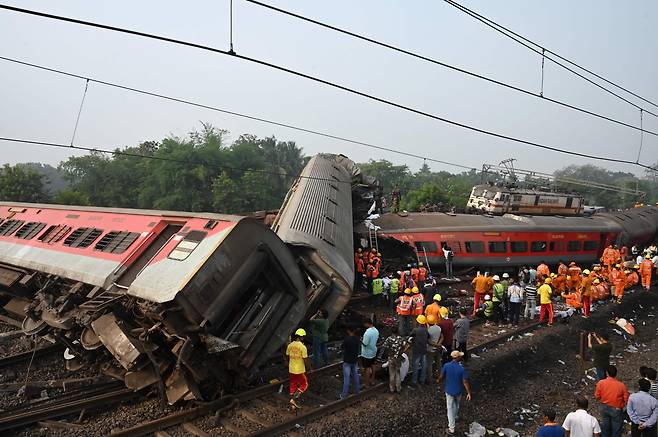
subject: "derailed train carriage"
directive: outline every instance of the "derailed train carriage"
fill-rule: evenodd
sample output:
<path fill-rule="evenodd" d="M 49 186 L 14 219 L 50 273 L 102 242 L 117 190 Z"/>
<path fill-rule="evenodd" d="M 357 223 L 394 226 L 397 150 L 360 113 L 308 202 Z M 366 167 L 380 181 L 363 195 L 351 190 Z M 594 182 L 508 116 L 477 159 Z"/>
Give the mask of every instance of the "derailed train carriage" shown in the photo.
<path fill-rule="evenodd" d="M 106 372 L 124 380 L 127 386 L 136 389 L 160 383 L 171 405 L 180 400 L 212 398 L 226 388 L 238 375 L 245 377 L 284 345 L 290 333 L 313 309 L 322 306 L 335 316 L 349 299 L 354 272 L 352 265 L 352 187 L 364 189 L 351 161 L 333 154 L 314 157 L 304 170 L 303 177 L 293 186 L 276 221 L 279 236 L 258 221 L 245 217 L 207 213 L 189 213 L 0 202 L 0 298 L 4 313 L 21 321 L 26 335 L 41 335 L 67 346 L 68 365 L 74 367 L 89 359 L 107 356 Z"/>

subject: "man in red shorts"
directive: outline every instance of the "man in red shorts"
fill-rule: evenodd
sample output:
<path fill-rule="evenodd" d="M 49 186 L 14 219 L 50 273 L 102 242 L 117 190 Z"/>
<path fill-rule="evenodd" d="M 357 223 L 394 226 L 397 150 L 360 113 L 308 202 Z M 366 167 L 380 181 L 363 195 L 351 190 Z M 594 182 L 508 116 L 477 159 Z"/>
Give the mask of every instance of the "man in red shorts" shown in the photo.
<path fill-rule="evenodd" d="M 293 410 L 301 407 L 298 402 L 300 397 L 308 388 L 308 381 L 306 375 L 306 370 L 311 368 L 307 353 L 307 349 L 303 342 L 306 335 L 305 329 L 296 329 L 292 342 L 287 346 L 286 354 L 289 364 L 290 398 L 290 405 Z"/>

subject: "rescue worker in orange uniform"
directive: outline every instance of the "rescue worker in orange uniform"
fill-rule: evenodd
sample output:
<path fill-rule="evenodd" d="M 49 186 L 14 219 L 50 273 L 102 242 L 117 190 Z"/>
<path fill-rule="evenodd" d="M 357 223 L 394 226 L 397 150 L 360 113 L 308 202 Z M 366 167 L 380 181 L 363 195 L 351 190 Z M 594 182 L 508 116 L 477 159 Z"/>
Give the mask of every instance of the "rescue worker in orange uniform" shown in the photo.
<path fill-rule="evenodd" d="M 417 285 L 418 284 L 420 273 L 420 272 L 416 264 L 413 264 L 413 265 L 410 271 L 411 277 L 414 281 Z"/>
<path fill-rule="evenodd" d="M 442 299 L 441 295 L 437 293 L 433 297 L 433 302 L 425 307 L 425 315 L 429 320 L 430 316 L 435 318 L 435 320 L 440 320 L 440 313 L 442 308 L 445 308 L 439 304 Z"/>
<path fill-rule="evenodd" d="M 368 262 L 372 263 L 377 256 L 377 252 L 378 253 L 376 248 L 372 248 L 368 254 Z"/>
<path fill-rule="evenodd" d="M 566 305 L 575 309 L 579 309 L 582 308 L 583 304 L 581 301 L 581 294 L 578 290 L 574 292 L 568 293 L 561 293 L 561 295 L 565 300 Z"/>
<path fill-rule="evenodd" d="M 608 270 L 609 271 L 610 271 L 612 266 L 616 263 L 615 251 L 613 247 L 613 245 L 609 245 L 603 252 L 602 259 L 603 264 L 605 265 Z"/>
<path fill-rule="evenodd" d="M 378 273 L 376 265 L 373 263 L 369 263 L 366 267 L 366 271 L 367 289 L 369 294 L 372 294 L 372 283 L 374 279 L 378 277 Z"/>
<path fill-rule="evenodd" d="M 583 313 L 583 318 L 588 318 L 590 315 L 592 292 L 593 283 L 595 279 L 595 274 L 587 269 L 583 271 L 584 276 L 580 286 L 580 292 L 582 297 Z"/>
<path fill-rule="evenodd" d="M 547 264 L 543 261 L 542 261 L 536 270 L 537 272 L 537 279 L 538 281 L 542 281 L 546 278 L 550 277 L 550 270 Z"/>
<path fill-rule="evenodd" d="M 567 275 L 568 269 L 568 268 L 565 263 L 561 260 L 560 259 L 557 271 L 557 275 Z"/>
<path fill-rule="evenodd" d="M 622 263 L 625 262 L 628 255 L 628 247 L 623 245 L 619 252 L 620 254 L 621 261 Z"/>
<path fill-rule="evenodd" d="M 563 294 L 567 289 L 567 283 L 570 279 L 569 275 L 561 274 L 557 275 L 553 273 L 550 277 L 552 278 L 552 285 L 557 294 Z"/>
<path fill-rule="evenodd" d="M 418 287 L 414 287 L 412 290 L 412 315 L 414 316 L 423 315 L 425 307 L 424 296 L 420 292 Z"/>
<path fill-rule="evenodd" d="M 474 288 L 474 303 L 472 316 L 475 316 L 478 309 L 483 300 L 485 295 L 490 294 L 494 284 L 493 278 L 478 273 L 477 277 L 473 279 L 472 284 Z"/>
<path fill-rule="evenodd" d="M 637 269 L 640 269 L 638 265 L 634 266 L 633 270 L 626 270 L 627 277 L 626 278 L 626 287 L 624 288 L 628 289 L 638 284 L 639 280 L 639 275 L 638 277 Z"/>
<path fill-rule="evenodd" d="M 404 292 L 396 301 L 396 312 L 398 315 L 399 334 L 404 337 L 410 335 L 412 328 L 412 309 L 413 305 L 412 290 L 407 287 Z"/>
<path fill-rule="evenodd" d="M 624 271 L 621 267 L 621 265 L 617 264 L 615 270 L 617 274 L 614 279 L 613 283 L 615 288 L 615 293 L 616 303 L 621 303 L 624 293 L 626 281 L 626 275 Z"/>
<path fill-rule="evenodd" d="M 425 282 L 427 279 L 428 271 L 426 267 L 425 268 L 423 262 L 421 262 L 420 261 L 418 270 L 419 270 L 418 278 L 418 282 L 419 288 L 423 286 L 424 286 Z M 438 316 L 437 319 L 438 321 Z"/>
<path fill-rule="evenodd" d="M 363 259 L 362 250 L 360 247 L 355 254 L 355 263 L 357 274 L 357 290 L 361 287 L 365 278 L 365 264 Z"/>
<path fill-rule="evenodd" d="M 648 291 L 651 285 L 651 278 L 654 265 L 651 259 L 651 255 L 646 255 L 645 258 L 640 265 L 639 271 L 641 276 L 642 284 L 643 288 Z"/>
<path fill-rule="evenodd" d="M 568 274 L 571 278 L 567 286 L 570 290 L 577 291 L 580 287 L 580 283 L 582 279 L 582 271 L 580 267 L 576 265 L 576 263 L 572 261 L 569 266 L 568 270 Z"/>

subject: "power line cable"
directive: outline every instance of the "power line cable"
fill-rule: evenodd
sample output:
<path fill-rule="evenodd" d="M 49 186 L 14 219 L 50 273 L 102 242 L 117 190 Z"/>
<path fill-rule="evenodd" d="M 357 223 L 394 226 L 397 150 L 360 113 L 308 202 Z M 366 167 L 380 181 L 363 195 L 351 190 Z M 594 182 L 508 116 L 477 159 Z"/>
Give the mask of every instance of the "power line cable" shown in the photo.
<path fill-rule="evenodd" d="M 658 108 L 658 104 L 653 102 L 622 86 L 608 79 L 581 65 L 562 56 L 556 52 L 547 48 L 544 46 L 531 40 L 488 18 L 460 4 L 453 0 L 452 1 L 444 0 L 452 5 L 461 9 L 465 12 L 467 11 L 489 22 L 511 34 L 550 53 L 556 57 L 574 66 L 603 81 L 639 99 Z"/>
<path fill-rule="evenodd" d="M 598 83 L 573 69 L 561 62 L 549 56 L 542 53 L 543 46 L 530 42 L 542 49 L 538 50 L 511 33 L 509 33 L 501 26 L 489 19 L 476 13 L 456 2 L 452 0 L 444 0 L 445 2 L 481 22 L 491 28 L 521 45 L 538 54 L 543 56 L 550 61 L 593 85 L 623 101 L 637 109 L 641 109 L 648 114 L 658 117 L 658 114 L 640 106 L 628 99 Z M 549 52 L 549 50 L 544 51 Z"/>
<path fill-rule="evenodd" d="M 0 4 L 0 9 L 6 9 L 52 19 L 139 36 L 195 48 L 229 56 L 280 71 L 353 94 L 380 103 L 458 127 L 496 138 L 515 142 L 533 147 L 556 152 L 595 160 L 633 165 L 647 169 L 656 170 L 652 167 L 628 160 L 600 156 L 577 152 L 514 137 L 480 128 L 452 120 L 379 97 L 336 83 L 266 61 L 204 45 L 157 35 L 91 22 L 24 9 Z"/>
<path fill-rule="evenodd" d="M 393 153 L 403 156 L 425 160 L 468 170 L 478 170 L 476 167 L 450 162 L 420 155 L 353 139 L 324 132 L 305 128 L 295 125 L 224 109 L 162 94 L 85 76 L 32 63 L 11 58 L 0 56 L 0 60 L 2 60 L 45 71 L 84 80 L 106 86 L 183 104 L 260 122 L 293 130 L 340 141 L 365 147 Z"/>
<path fill-rule="evenodd" d="M 518 92 L 573 110 L 636 130 L 643 130 L 640 127 L 578 106 L 545 96 L 543 95 L 544 61 L 542 57 L 542 91 L 538 94 L 532 91 L 477 73 L 443 62 L 436 59 L 389 44 L 342 28 L 280 8 L 255 0 L 245 0 L 246 2 L 322 27 L 366 42 L 375 45 L 452 70 L 471 77 L 475 78 Z M 644 132 L 653 135 L 658 136 L 658 132 L 644 130 Z"/>

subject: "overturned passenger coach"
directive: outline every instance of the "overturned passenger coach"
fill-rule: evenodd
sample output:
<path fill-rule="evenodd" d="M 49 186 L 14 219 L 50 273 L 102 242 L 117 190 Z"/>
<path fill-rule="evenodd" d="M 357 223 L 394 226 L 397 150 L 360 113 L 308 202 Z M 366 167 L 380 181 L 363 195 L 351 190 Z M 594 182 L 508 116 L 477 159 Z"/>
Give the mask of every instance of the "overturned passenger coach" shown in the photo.
<path fill-rule="evenodd" d="M 66 346 L 70 368 L 92 360 L 106 362 L 105 371 L 136 389 L 159 383 L 171 404 L 181 400 L 214 398 L 240 376 L 245 377 L 284 345 L 291 331 L 300 324 L 313 308 L 324 307 L 335 316 L 349 300 L 354 273 L 351 262 L 352 242 L 352 186 L 363 192 L 361 179 L 352 162 L 341 156 L 321 155 L 312 159 L 290 192 L 275 222 L 279 235 L 255 219 L 229 215 L 0 202 L 0 303 L 6 315 L 21 321 L 25 335 L 41 335 Z"/>

